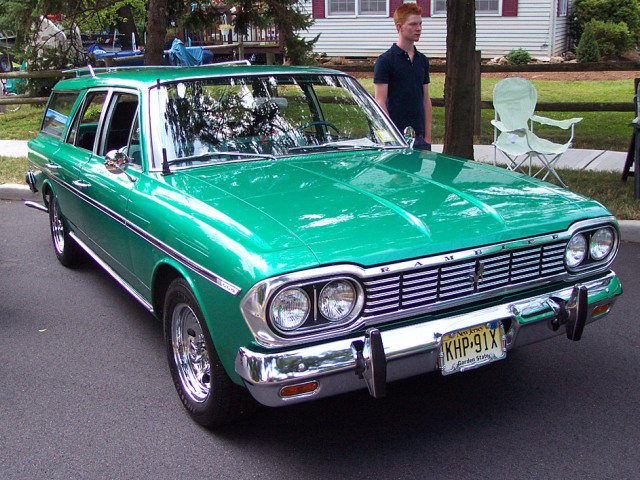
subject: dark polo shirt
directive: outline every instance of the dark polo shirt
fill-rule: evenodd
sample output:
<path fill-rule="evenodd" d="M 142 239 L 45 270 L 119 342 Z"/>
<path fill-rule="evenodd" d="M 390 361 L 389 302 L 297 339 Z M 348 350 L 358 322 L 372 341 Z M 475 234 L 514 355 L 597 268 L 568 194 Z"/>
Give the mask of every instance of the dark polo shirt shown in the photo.
<path fill-rule="evenodd" d="M 377 58 L 374 69 L 374 83 L 388 84 L 387 108 L 391 118 L 401 133 L 408 126 L 412 126 L 417 134 L 424 135 L 424 94 L 423 85 L 430 83 L 429 70 L 429 63 L 427 57 L 416 49 L 412 63 L 409 54 L 394 43 L 391 48 Z"/>

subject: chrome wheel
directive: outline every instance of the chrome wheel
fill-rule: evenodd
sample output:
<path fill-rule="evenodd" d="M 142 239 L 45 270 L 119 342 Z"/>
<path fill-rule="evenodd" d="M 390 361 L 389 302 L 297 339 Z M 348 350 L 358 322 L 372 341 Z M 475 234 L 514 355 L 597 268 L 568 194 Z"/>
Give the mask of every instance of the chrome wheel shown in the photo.
<path fill-rule="evenodd" d="M 232 382 L 225 369 L 216 351 L 207 322 L 195 296 L 186 280 L 180 277 L 172 281 L 167 290 L 164 304 L 163 317 L 167 357 L 174 385 L 184 406 L 195 421 L 204 426 L 213 427 L 234 421 L 255 408 L 255 404 L 244 389 Z"/>
<path fill-rule="evenodd" d="M 73 266 L 81 261 L 82 257 L 82 253 L 77 245 L 70 235 L 66 221 L 61 211 L 56 198 L 53 192 L 49 191 L 46 195 L 45 201 L 49 211 L 49 215 L 50 229 L 55 255 L 62 265 L 69 267 Z"/>
<path fill-rule="evenodd" d="M 211 389 L 211 364 L 203 330 L 196 315 L 190 306 L 184 303 L 179 303 L 173 311 L 171 322 L 171 338 L 174 361 L 183 391 L 194 403 L 203 403 L 207 398 Z"/>
<path fill-rule="evenodd" d="M 50 215 L 50 224 L 51 232 L 54 248 L 57 254 L 61 256 L 64 252 L 65 244 L 65 231 L 62 217 L 56 203 L 55 198 L 52 197 L 49 203 Z"/>

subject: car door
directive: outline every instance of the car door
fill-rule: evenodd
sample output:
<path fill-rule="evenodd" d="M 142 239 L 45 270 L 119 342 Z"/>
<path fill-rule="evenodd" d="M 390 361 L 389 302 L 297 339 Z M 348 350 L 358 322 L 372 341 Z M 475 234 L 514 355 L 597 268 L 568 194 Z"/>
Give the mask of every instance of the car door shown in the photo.
<path fill-rule="evenodd" d="M 39 165 L 45 173 L 50 181 L 55 192 L 59 208 L 72 229 L 76 231 L 77 221 L 82 205 L 82 198 L 77 195 L 77 189 L 74 184 L 83 165 L 88 159 L 85 155 L 77 155 L 74 148 L 65 143 L 65 137 L 72 122 L 71 117 L 75 105 L 79 103 L 82 96 L 80 91 L 58 91 L 53 93 L 45 111 L 44 117 L 39 136 L 32 143 L 33 150 L 30 154 L 35 163 Z"/>
<path fill-rule="evenodd" d="M 107 153 L 114 150 L 126 152 L 133 133 L 136 128 L 139 107 L 138 94 L 134 91 L 117 89 L 109 91 L 106 97 L 105 110 L 101 116 L 100 126 L 94 144 L 94 151 L 89 161 L 84 164 L 79 177 L 84 191 L 89 201 L 89 208 L 85 211 L 81 221 L 81 228 L 85 232 L 87 245 L 120 276 L 131 284 L 136 284 L 135 277 L 132 273 L 130 247 L 129 249 L 131 231 L 127 227 L 126 216 L 130 194 L 140 176 L 141 170 L 139 165 L 135 163 L 123 165 L 121 169 L 106 168 L 105 159 Z"/>
<path fill-rule="evenodd" d="M 63 203 L 68 206 L 62 209 L 67 218 L 74 223 L 76 233 L 82 235 L 84 233 L 79 221 L 86 213 L 86 209 L 90 207 L 91 201 L 86 195 L 84 182 L 80 177 L 80 173 L 85 164 L 92 158 L 96 134 L 106 98 L 106 92 L 89 90 L 85 93 L 76 111 L 66 135 L 65 142 L 61 144 L 60 148 L 57 154 L 57 160 L 61 167 L 61 173 L 66 175 L 66 186 L 72 193 L 73 201 Z"/>

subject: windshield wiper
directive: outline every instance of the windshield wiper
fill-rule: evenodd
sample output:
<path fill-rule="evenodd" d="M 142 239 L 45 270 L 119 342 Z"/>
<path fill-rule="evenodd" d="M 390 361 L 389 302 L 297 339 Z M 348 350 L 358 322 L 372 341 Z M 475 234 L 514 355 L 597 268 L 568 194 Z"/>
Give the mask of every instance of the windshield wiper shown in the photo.
<path fill-rule="evenodd" d="M 356 145 L 352 144 L 332 143 L 327 143 L 325 144 L 315 145 L 311 145 L 292 147 L 288 149 L 288 153 L 309 151 L 326 150 L 335 150 L 339 151 L 352 150 L 359 150 L 382 149 L 387 148 L 382 145 Z"/>
<path fill-rule="evenodd" d="M 255 158 L 256 159 L 265 159 L 274 160 L 276 156 L 269 154 L 250 153 L 233 151 L 221 151 L 219 152 L 212 152 L 175 159 L 169 161 L 169 165 L 179 165 L 183 164 L 187 166 L 190 165 L 202 163 L 219 163 L 231 160 L 239 160 Z"/>

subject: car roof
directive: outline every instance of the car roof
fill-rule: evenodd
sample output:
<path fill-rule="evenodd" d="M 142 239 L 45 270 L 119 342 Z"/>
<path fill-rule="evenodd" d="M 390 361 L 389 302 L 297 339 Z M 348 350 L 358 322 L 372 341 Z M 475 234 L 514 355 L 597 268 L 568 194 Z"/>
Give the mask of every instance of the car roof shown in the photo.
<path fill-rule="evenodd" d="M 343 72 L 324 68 L 310 67 L 270 66 L 256 66 L 241 64 L 212 64 L 194 67 L 174 67 L 170 66 L 144 67 L 83 68 L 69 71 L 76 73 L 76 77 L 60 81 L 55 85 L 54 90 L 81 89 L 97 86 L 105 87 L 110 86 L 133 87 L 141 90 L 156 85 L 159 81 L 163 83 L 183 79 L 222 76 L 271 74 L 343 74 Z"/>

